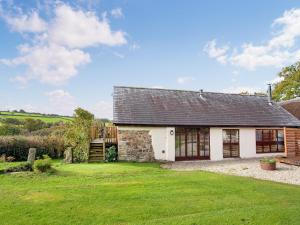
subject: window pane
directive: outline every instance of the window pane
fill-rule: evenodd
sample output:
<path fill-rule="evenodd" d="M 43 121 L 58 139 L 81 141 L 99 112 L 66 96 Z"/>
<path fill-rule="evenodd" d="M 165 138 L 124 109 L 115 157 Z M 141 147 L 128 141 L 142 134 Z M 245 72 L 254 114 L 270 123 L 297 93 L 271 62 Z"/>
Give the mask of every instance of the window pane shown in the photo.
<path fill-rule="evenodd" d="M 284 140 L 284 134 L 283 130 L 278 130 L 278 137 L 277 137 L 279 142 L 283 142 Z"/>
<path fill-rule="evenodd" d="M 259 129 L 257 130 L 256 131 L 256 152 L 259 153 L 268 153 L 283 152 L 284 150 L 284 133 L 282 129 L 262 129 L 264 130 Z"/>
<path fill-rule="evenodd" d="M 231 143 L 239 143 L 239 131 L 237 130 L 231 130 Z"/>
<path fill-rule="evenodd" d="M 192 146 L 193 148 L 192 143 L 193 145 L 193 139 L 191 138 L 193 138 L 191 130 L 187 130 L 187 156 L 192 156 L 192 150 L 193 152 Z"/>
<path fill-rule="evenodd" d="M 198 145 L 197 140 L 197 131 L 198 130 L 194 129 L 192 131 L 192 139 L 193 137 L 192 146 L 193 151 L 192 155 L 195 156 L 199 155 L 198 154 L 197 149 L 197 143 Z"/>
<path fill-rule="evenodd" d="M 180 135 L 181 141 L 181 147 L 180 156 L 185 156 L 185 133 L 181 133 L 181 137 Z"/>
<path fill-rule="evenodd" d="M 223 130 L 223 143 L 230 143 L 230 130 Z"/>
<path fill-rule="evenodd" d="M 180 149 L 181 145 L 180 138 L 180 134 L 176 132 L 175 139 L 175 148 L 176 146 L 175 150 L 176 149 L 175 153 L 176 157 L 180 156 Z"/>
<path fill-rule="evenodd" d="M 224 158 L 233 157 L 239 157 L 239 130 L 237 129 L 224 129 L 223 132 L 223 156 Z"/>
<path fill-rule="evenodd" d="M 262 141 L 262 130 L 256 130 L 256 139 L 257 143 L 258 141 Z"/>

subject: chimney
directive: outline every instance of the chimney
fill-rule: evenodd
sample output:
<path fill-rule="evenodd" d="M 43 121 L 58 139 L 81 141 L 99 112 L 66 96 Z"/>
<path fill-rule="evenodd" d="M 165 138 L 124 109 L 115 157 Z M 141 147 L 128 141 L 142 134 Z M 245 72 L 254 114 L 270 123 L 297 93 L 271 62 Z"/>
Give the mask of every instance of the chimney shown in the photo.
<path fill-rule="evenodd" d="M 203 95 L 203 89 L 200 89 L 199 93 L 199 97 L 203 100 L 205 100 L 205 99 Z"/>
<path fill-rule="evenodd" d="M 272 89 L 271 84 L 268 84 L 268 101 L 269 105 L 272 105 Z"/>

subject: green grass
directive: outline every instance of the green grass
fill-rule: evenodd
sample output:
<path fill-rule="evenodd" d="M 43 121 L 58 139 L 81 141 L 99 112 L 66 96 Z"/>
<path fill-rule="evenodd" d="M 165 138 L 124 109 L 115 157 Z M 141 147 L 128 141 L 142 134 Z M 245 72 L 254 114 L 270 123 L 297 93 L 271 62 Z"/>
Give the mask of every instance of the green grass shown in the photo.
<path fill-rule="evenodd" d="M 56 173 L 51 175 L 47 174 L 21 173 L 0 175 L 0 194 L 1 198 L 0 211 L 0 224 L 117 224 L 220 224 L 300 224 L 300 187 L 291 185 L 263 181 L 247 178 L 230 176 L 198 171 L 190 172 L 179 172 L 160 169 L 158 164 L 143 163 L 88 164 L 78 164 L 66 165 L 56 162 L 55 165 Z"/>
<path fill-rule="evenodd" d="M 52 123 L 63 121 L 64 122 L 68 122 L 72 120 L 72 117 L 58 116 L 51 116 L 40 114 L 25 113 L 13 112 L 0 111 L 0 118 L 12 118 L 22 120 L 29 118 L 34 119 L 39 119 L 45 122 Z"/>
<path fill-rule="evenodd" d="M 9 167 L 16 166 L 22 163 L 20 162 L 0 162 L 0 170 L 5 169 L 7 169 Z"/>

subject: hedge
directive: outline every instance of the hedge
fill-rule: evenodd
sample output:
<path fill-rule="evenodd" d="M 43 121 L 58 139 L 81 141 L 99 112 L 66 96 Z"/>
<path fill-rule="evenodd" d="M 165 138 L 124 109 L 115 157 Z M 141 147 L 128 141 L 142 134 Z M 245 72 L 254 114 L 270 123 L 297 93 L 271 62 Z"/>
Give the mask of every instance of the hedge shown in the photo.
<path fill-rule="evenodd" d="M 42 158 L 43 155 L 48 155 L 52 158 L 58 158 L 63 157 L 63 152 L 65 148 L 63 138 L 59 136 L 0 136 L 0 156 L 4 154 L 8 157 L 8 156 L 12 156 L 18 161 L 22 161 L 27 160 L 29 148 L 37 148 L 36 157 Z"/>

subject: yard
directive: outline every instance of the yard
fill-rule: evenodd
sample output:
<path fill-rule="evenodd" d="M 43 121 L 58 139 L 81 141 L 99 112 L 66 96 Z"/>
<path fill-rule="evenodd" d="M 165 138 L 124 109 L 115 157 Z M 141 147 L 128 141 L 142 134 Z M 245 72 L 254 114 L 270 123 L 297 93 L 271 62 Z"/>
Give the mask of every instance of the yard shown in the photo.
<path fill-rule="evenodd" d="M 300 218 L 300 187 L 296 186 L 227 175 L 220 175 L 208 172 L 196 171 L 175 171 L 160 169 L 159 164 L 141 163 L 87 164 L 78 164 L 66 165 L 57 161 L 53 164 L 57 172 L 53 174 L 19 173 L 0 175 L 0 191 L 1 199 L 0 210 L 1 224 L 147 224 L 260 224 L 299 224 Z M 8 166 L 0 163 L 0 167 Z"/>

